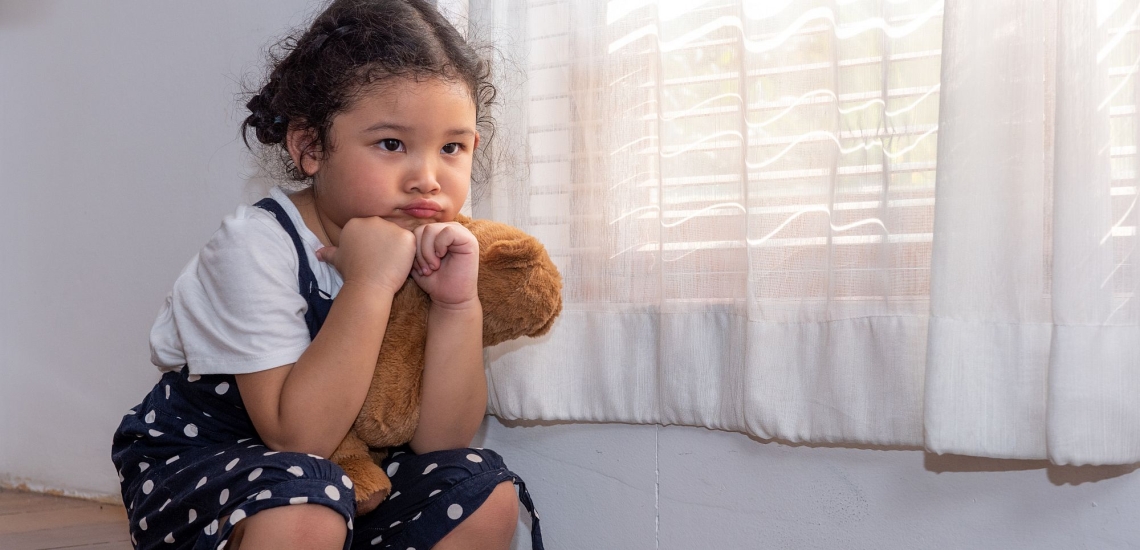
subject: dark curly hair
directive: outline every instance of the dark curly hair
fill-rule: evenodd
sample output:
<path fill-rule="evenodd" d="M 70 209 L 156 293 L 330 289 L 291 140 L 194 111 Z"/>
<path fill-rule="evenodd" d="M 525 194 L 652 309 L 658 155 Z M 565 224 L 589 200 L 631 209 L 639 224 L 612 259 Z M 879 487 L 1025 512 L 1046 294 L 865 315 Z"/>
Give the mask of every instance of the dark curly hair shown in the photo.
<path fill-rule="evenodd" d="M 292 161 L 285 142 L 289 128 L 312 129 L 315 137 L 309 148 L 323 153 L 329 149 L 328 135 L 334 116 L 350 108 L 357 95 L 393 78 L 437 78 L 466 84 L 476 108 L 477 124 L 483 143 L 487 143 L 494 131 L 489 107 L 497 92 L 491 82 L 490 66 L 428 0 L 333 0 L 315 19 L 309 28 L 285 38 L 269 49 L 270 70 L 262 86 L 245 104 L 251 113 L 241 124 L 241 136 L 249 148 L 248 134 L 252 128 L 257 140 L 276 153 L 288 178 L 300 182 L 310 179 Z M 485 159 L 477 154 L 475 160 L 477 172 Z"/>

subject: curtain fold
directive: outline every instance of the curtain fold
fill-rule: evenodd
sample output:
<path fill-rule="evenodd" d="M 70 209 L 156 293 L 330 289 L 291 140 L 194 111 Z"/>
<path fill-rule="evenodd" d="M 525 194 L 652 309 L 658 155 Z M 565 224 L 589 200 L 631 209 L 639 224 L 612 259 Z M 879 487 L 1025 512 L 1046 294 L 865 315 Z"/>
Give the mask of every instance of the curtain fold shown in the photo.
<path fill-rule="evenodd" d="M 1140 52 L 1136 25 L 1140 15 L 1140 3 L 1133 1 L 1102 5 L 1060 0 L 1057 18 L 1057 81 L 1052 226 L 1052 299 L 1054 327 L 1049 374 L 1048 428 L 1049 458 L 1059 464 L 1114 464 L 1140 461 L 1140 338 L 1140 272 L 1137 268 L 1137 196 L 1140 125 L 1138 121 Z"/>
<path fill-rule="evenodd" d="M 698 425 L 790 441 L 917 446 L 939 452 L 1010 458 L 1047 458 L 1059 464 L 1140 462 L 1140 317 L 1140 275 L 1135 268 L 1137 173 L 1140 2 L 942 2 L 930 0 L 791 0 L 780 2 L 629 0 L 470 0 L 470 35 L 494 44 L 500 100 L 489 154 L 495 161 L 473 203 L 473 214 L 519 225 L 542 240 L 564 276 L 564 312 L 551 333 L 539 339 L 510 342 L 488 350 L 489 410 L 504 418 Z"/>
<path fill-rule="evenodd" d="M 1140 52 L 1135 25 L 1140 6 L 1135 2 L 1060 2 L 953 3 L 945 12 L 939 168 L 937 183 L 925 413 L 926 446 L 933 451 L 1010 458 L 1048 459 L 1057 464 L 1108 464 L 1140 462 L 1140 409 L 1130 397 L 1140 390 L 1140 333 L 1137 322 L 1135 250 L 1137 160 L 1136 69 Z"/>
<path fill-rule="evenodd" d="M 1047 373 L 1051 326 L 1045 257 L 1044 118 L 1043 10 L 1039 1 L 1029 0 L 991 3 L 955 2 L 948 4 L 944 16 L 939 143 L 931 275 L 931 317 L 926 371 L 925 414 L 926 444 L 931 451 L 1010 458 L 1044 458 Z"/>

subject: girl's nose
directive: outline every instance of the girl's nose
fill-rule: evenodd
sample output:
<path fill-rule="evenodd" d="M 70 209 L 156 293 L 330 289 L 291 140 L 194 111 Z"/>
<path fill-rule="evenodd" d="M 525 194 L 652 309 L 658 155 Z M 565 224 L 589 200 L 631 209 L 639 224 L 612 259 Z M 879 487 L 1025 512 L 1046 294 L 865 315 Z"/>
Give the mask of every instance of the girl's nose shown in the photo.
<path fill-rule="evenodd" d="M 435 193 L 439 191 L 441 187 L 437 180 L 436 167 L 430 160 L 422 159 L 413 164 L 405 182 L 405 187 L 408 192 L 426 195 Z"/>

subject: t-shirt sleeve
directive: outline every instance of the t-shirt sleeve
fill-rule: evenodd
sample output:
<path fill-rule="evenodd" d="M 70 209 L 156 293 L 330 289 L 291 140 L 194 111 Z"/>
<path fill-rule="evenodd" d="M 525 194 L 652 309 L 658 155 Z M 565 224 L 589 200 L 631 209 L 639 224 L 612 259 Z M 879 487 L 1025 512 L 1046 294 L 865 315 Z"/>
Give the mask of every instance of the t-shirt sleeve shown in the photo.
<path fill-rule="evenodd" d="M 247 216 L 229 218 L 180 276 L 172 293 L 169 312 L 188 365 L 194 374 L 238 374 L 255 372 L 294 363 L 309 345 L 310 338 L 304 316 L 308 305 L 298 291 L 298 260 L 296 250 L 288 235 L 275 220 L 248 211 Z"/>

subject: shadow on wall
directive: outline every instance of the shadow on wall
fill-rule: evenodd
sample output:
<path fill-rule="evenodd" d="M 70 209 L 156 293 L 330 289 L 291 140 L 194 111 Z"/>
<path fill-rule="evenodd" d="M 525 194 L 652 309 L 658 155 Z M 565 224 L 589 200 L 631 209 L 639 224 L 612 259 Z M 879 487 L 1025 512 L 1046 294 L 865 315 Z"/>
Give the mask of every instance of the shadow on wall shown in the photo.
<path fill-rule="evenodd" d="M 744 434 L 756 443 L 765 445 L 772 444 L 791 447 L 852 449 L 878 451 L 924 451 L 924 468 L 931 473 L 960 473 L 1044 470 L 1049 481 L 1056 486 L 1086 484 L 1126 475 L 1140 468 L 1140 464 L 1092 466 L 1061 466 L 1042 460 L 1005 459 L 948 454 L 944 455 L 926 452 L 921 447 L 889 446 L 860 444 L 791 442 L 777 439 L 761 439 L 749 434 Z M 530 427 L 575 424 L 607 424 L 603 422 L 511 420 L 500 419 L 504 426 Z"/>
<path fill-rule="evenodd" d="M 29 2 L 17 0 L 0 0 L 0 28 L 16 28 L 28 24 L 49 19 L 55 10 L 56 1 L 43 1 Z"/>
<path fill-rule="evenodd" d="M 941 455 L 926 453 L 924 463 L 926 470 L 936 473 L 961 472 L 989 472 L 1020 471 L 1044 469 L 1050 482 L 1056 485 L 1076 485 L 1100 481 L 1128 474 L 1139 468 L 1140 464 L 1091 466 L 1059 466 L 1044 460 L 1027 460 L 991 458 L 956 455 Z"/>

